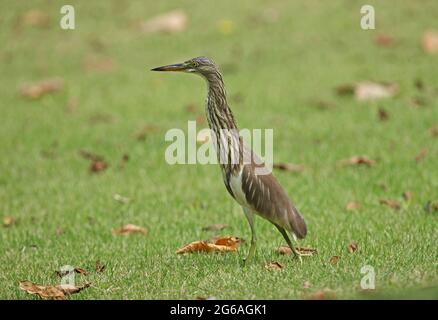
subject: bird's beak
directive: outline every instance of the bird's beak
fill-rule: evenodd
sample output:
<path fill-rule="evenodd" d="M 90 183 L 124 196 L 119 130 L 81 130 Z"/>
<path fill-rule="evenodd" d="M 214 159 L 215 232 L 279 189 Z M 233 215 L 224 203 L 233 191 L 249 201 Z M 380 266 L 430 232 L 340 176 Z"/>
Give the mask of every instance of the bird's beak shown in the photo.
<path fill-rule="evenodd" d="M 175 64 L 163 66 L 151 69 L 151 71 L 171 71 L 175 72 L 186 71 L 187 67 L 186 68 L 186 64 L 182 63 L 178 64 Z"/>

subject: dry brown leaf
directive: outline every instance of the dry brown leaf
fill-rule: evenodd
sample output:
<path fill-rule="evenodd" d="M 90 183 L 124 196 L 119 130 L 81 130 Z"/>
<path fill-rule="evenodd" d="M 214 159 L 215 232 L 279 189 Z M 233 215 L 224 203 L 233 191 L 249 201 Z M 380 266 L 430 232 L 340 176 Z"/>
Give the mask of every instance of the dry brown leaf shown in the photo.
<path fill-rule="evenodd" d="M 11 216 L 4 216 L 3 219 L 3 226 L 6 227 L 10 227 L 14 222 L 14 218 Z"/>
<path fill-rule="evenodd" d="M 371 166 L 375 165 L 375 161 L 371 159 L 366 156 L 354 156 L 350 158 L 342 160 L 339 161 L 339 164 L 347 166 L 356 165 L 364 165 Z"/>
<path fill-rule="evenodd" d="M 205 121 L 205 119 L 204 114 L 198 114 L 195 119 L 195 120 L 198 125 L 202 125 Z"/>
<path fill-rule="evenodd" d="M 106 162 L 102 161 L 95 161 L 94 163 L 93 161 L 90 167 L 90 171 L 94 173 L 102 171 L 106 169 L 107 169 L 108 165 Z"/>
<path fill-rule="evenodd" d="M 192 103 L 188 104 L 185 108 L 185 109 L 188 113 L 197 114 L 200 109 L 196 104 Z"/>
<path fill-rule="evenodd" d="M 224 229 L 229 227 L 228 225 L 222 224 L 213 224 L 202 228 L 203 231 L 220 231 Z"/>
<path fill-rule="evenodd" d="M 90 172 L 95 173 L 102 171 L 106 169 L 107 169 L 108 165 L 101 156 L 94 154 L 84 150 L 80 150 L 79 152 L 82 157 L 92 162 L 90 166 Z"/>
<path fill-rule="evenodd" d="M 423 148 L 415 157 L 416 162 L 420 162 L 421 161 L 426 157 L 428 153 L 428 149 L 427 148 Z"/>
<path fill-rule="evenodd" d="M 30 281 L 21 281 L 19 285 L 20 289 L 30 294 L 34 294 L 44 299 L 53 299 L 60 300 L 64 299 L 66 295 L 77 293 L 84 289 L 89 287 L 91 283 L 87 283 L 82 286 L 78 286 L 67 284 L 55 285 L 57 286 L 50 285 L 46 286 L 40 285 L 35 284 Z"/>
<path fill-rule="evenodd" d="M 86 72 L 102 72 L 100 73 L 111 72 L 115 67 L 115 63 L 113 59 L 108 57 L 101 57 L 93 55 L 90 55 L 85 58 L 83 62 L 83 67 Z"/>
<path fill-rule="evenodd" d="M 356 210 L 361 208 L 361 204 L 357 202 L 351 201 L 346 204 L 346 210 L 351 211 Z"/>
<path fill-rule="evenodd" d="M 375 44 L 381 47 L 392 47 L 395 43 L 395 42 L 394 38 L 388 35 L 383 34 L 379 34 L 375 39 Z"/>
<path fill-rule="evenodd" d="M 389 115 L 387 111 L 385 109 L 381 108 L 379 108 L 378 113 L 379 120 L 383 121 L 387 121 L 389 119 Z"/>
<path fill-rule="evenodd" d="M 349 253 L 353 253 L 357 251 L 358 249 L 358 244 L 355 242 L 353 242 L 349 244 L 347 248 Z"/>
<path fill-rule="evenodd" d="M 425 52 L 429 54 L 437 54 L 438 52 L 438 31 L 432 30 L 423 33 L 421 43 L 422 43 L 422 47 Z"/>
<path fill-rule="evenodd" d="M 410 191 L 404 191 L 402 195 L 405 201 L 409 201 L 412 200 L 413 196 L 413 193 Z"/>
<path fill-rule="evenodd" d="M 21 16 L 20 20 L 20 24 L 24 26 L 41 27 L 48 27 L 49 23 L 49 15 L 45 12 L 37 9 L 33 9 L 26 12 Z"/>
<path fill-rule="evenodd" d="M 157 132 L 159 128 L 159 127 L 153 124 L 147 124 L 140 130 L 135 134 L 136 139 L 140 141 L 144 141 L 149 133 Z"/>
<path fill-rule="evenodd" d="M 112 229 L 113 234 L 121 234 L 126 235 L 130 234 L 139 233 L 146 235 L 148 232 L 145 228 L 132 224 L 128 224 L 122 227 Z"/>
<path fill-rule="evenodd" d="M 438 126 L 434 126 L 436 127 L 429 128 L 431 129 L 429 130 L 432 137 L 438 137 Z"/>
<path fill-rule="evenodd" d="M 336 294 L 329 290 L 325 289 L 326 290 L 318 290 L 309 294 L 304 295 L 304 299 L 311 300 L 327 300 L 336 299 Z"/>
<path fill-rule="evenodd" d="M 350 95 L 354 94 L 355 89 L 355 85 L 353 84 L 340 84 L 342 85 L 338 85 L 335 89 L 338 95 Z"/>
<path fill-rule="evenodd" d="M 291 163 L 274 163 L 273 166 L 273 168 L 290 172 L 301 172 L 305 170 L 305 167 L 302 165 L 295 164 Z"/>
<path fill-rule="evenodd" d="M 78 273 L 79 274 L 87 275 L 87 271 L 84 269 L 79 267 L 75 267 L 77 268 L 74 268 L 74 272 Z"/>
<path fill-rule="evenodd" d="M 330 261 L 331 264 L 337 264 L 339 261 L 341 257 L 339 256 L 332 256 L 329 261 Z"/>
<path fill-rule="evenodd" d="M 399 210 L 401 207 L 401 205 L 399 201 L 390 199 L 381 199 L 379 200 L 380 204 L 385 205 L 393 209 Z"/>
<path fill-rule="evenodd" d="M 315 254 L 317 254 L 317 249 L 304 247 L 296 247 L 296 250 L 300 253 L 304 255 L 308 255 L 311 256 Z M 289 246 L 281 246 L 275 250 L 278 253 L 284 255 L 290 255 L 293 253 Z"/>
<path fill-rule="evenodd" d="M 147 34 L 156 33 L 177 33 L 181 32 L 185 30 L 187 26 L 187 16 L 185 12 L 181 10 L 175 10 L 155 17 L 151 19 L 140 24 L 140 28 L 142 32 Z"/>
<path fill-rule="evenodd" d="M 195 241 L 177 250 L 176 253 L 179 254 L 198 252 L 236 252 L 240 243 L 240 239 L 236 237 L 225 237 L 223 238 L 219 238 L 212 243 L 205 241 Z"/>
<path fill-rule="evenodd" d="M 64 87 L 64 83 L 63 79 L 59 78 L 54 78 L 50 79 L 47 79 L 21 85 L 19 89 L 21 95 L 27 98 L 32 99 L 36 99 L 41 97 L 44 95 L 55 92 L 60 90 Z"/>
<path fill-rule="evenodd" d="M 355 96 L 358 101 L 366 101 L 375 100 L 383 98 L 388 98 L 394 96 L 399 91 L 398 85 L 390 83 L 381 83 L 366 81 L 357 84 L 355 88 Z"/>
<path fill-rule="evenodd" d="M 96 260 L 95 271 L 98 273 L 104 272 L 102 271 L 105 269 L 105 265 L 104 265 L 98 260 L 97 262 Z"/>
<path fill-rule="evenodd" d="M 284 266 L 280 263 L 276 261 L 272 261 L 274 262 L 271 262 L 265 265 L 265 268 L 269 270 L 280 270 L 284 268 Z"/>

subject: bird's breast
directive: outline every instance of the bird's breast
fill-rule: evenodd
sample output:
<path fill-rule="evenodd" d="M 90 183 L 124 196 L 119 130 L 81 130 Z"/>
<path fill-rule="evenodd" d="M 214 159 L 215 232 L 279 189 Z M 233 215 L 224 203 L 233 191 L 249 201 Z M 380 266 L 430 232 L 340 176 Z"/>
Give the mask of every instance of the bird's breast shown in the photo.
<path fill-rule="evenodd" d="M 244 206 L 248 206 L 246 199 L 245 193 L 243 192 L 242 185 L 242 171 L 244 170 L 240 170 L 237 174 L 230 174 L 229 179 L 229 184 L 230 188 L 232 191 L 235 199 L 240 205 Z"/>

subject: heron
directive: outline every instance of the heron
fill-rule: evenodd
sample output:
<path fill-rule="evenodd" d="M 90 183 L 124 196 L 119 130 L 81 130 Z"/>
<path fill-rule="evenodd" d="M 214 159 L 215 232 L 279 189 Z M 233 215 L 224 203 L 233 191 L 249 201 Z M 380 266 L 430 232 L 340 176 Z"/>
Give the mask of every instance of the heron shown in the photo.
<path fill-rule="evenodd" d="M 252 261 L 256 251 L 257 243 L 257 238 L 254 220 L 255 214 L 271 222 L 278 230 L 296 257 L 302 262 L 302 258 L 305 254 L 300 252 L 293 244 L 298 239 L 303 239 L 307 233 L 307 227 L 302 215 L 294 205 L 283 188 L 268 168 L 254 151 L 244 143 L 242 138 L 239 134 L 237 125 L 228 102 L 222 75 L 217 65 L 209 57 L 196 57 L 181 63 L 173 64 L 154 68 L 150 71 L 181 72 L 197 74 L 206 80 L 208 91 L 205 108 L 207 121 L 211 130 L 214 144 L 221 169 L 224 184 L 228 192 L 242 208 L 250 227 L 251 233 L 251 239 L 249 251 L 244 261 L 246 265 Z"/>

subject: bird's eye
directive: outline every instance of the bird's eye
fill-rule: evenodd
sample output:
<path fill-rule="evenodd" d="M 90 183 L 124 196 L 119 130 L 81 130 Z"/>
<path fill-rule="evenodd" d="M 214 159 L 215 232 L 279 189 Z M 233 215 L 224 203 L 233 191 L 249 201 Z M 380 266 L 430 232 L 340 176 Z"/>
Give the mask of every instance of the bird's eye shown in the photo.
<path fill-rule="evenodd" d="M 195 61 L 192 61 L 192 66 L 196 68 L 197 67 L 199 66 L 199 63 Z"/>

